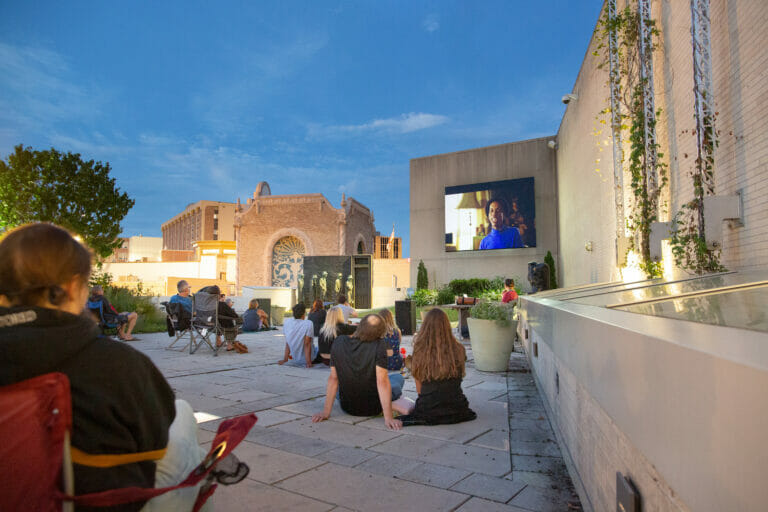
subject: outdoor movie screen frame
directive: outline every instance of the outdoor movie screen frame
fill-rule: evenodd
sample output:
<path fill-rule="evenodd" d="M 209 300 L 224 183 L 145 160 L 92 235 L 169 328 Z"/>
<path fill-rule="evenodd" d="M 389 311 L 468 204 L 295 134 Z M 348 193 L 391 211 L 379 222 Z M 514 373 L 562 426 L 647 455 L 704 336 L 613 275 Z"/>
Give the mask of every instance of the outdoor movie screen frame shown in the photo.
<path fill-rule="evenodd" d="M 534 177 L 523 178 L 445 187 L 445 252 L 474 251 L 536 247 Z"/>

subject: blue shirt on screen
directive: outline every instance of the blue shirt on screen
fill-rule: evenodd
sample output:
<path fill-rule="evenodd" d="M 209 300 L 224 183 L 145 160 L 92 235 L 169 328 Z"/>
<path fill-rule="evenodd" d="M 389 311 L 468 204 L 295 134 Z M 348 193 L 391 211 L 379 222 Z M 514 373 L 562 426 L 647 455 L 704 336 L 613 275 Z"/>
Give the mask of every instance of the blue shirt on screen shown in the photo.
<path fill-rule="evenodd" d="M 184 309 L 191 313 L 192 311 L 192 301 L 190 297 L 183 297 L 177 294 L 170 298 L 170 303 L 180 303 Z"/>
<path fill-rule="evenodd" d="M 481 250 L 492 249 L 515 248 L 520 248 L 524 247 L 521 237 L 517 228 L 515 227 L 508 227 L 501 231 L 494 229 L 481 241 L 479 249 Z"/>

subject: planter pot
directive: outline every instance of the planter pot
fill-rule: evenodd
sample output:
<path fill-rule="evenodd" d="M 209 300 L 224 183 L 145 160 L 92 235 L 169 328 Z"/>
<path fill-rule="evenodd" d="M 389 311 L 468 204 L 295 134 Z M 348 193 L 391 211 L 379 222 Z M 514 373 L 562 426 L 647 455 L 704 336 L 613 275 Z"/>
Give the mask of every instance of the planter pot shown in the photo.
<path fill-rule="evenodd" d="M 467 319 L 469 329 L 471 346 L 476 368 L 482 371 L 504 371 L 508 370 L 509 359 L 513 349 L 517 321 L 511 321 L 509 326 L 501 326 L 493 320 L 476 319 L 471 317 Z"/>

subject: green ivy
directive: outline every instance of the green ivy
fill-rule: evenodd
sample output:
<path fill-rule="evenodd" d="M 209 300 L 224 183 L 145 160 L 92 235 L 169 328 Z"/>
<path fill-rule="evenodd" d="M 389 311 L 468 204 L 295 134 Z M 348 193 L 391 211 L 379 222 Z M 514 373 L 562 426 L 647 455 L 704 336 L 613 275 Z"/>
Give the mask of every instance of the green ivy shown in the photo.
<path fill-rule="evenodd" d="M 499 325 L 510 326 L 510 319 L 513 313 L 513 303 L 504 304 L 499 302 L 481 302 L 470 309 L 470 317 L 476 319 L 495 320 Z"/>

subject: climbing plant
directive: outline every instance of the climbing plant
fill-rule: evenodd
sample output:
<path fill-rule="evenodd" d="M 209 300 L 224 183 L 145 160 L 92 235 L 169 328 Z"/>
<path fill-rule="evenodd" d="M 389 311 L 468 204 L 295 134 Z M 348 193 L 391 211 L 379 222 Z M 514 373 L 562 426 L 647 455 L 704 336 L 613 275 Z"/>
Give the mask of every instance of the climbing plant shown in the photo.
<path fill-rule="evenodd" d="M 626 220 L 626 227 L 633 234 L 630 238 L 630 248 L 636 251 L 640 257 L 640 267 L 649 278 L 661 276 L 661 264 L 651 259 L 649 242 L 652 223 L 658 220 L 661 192 L 668 183 L 667 165 L 662 160 L 664 156 L 655 140 L 646 145 L 646 124 L 648 131 L 653 130 L 662 111 L 657 108 L 655 117 L 646 123 L 644 104 L 644 88 L 648 79 L 641 76 L 639 51 L 640 45 L 639 13 L 628 6 L 611 17 L 606 3 L 606 8 L 598 23 L 596 30 L 596 48 L 593 54 L 600 58 L 597 68 L 602 69 L 610 65 L 609 41 L 611 34 L 616 33 L 616 58 L 617 72 L 620 80 L 617 88 L 621 119 L 618 136 L 629 143 L 629 151 L 622 151 L 620 155 L 623 170 L 629 174 L 632 195 Z M 647 25 L 651 35 L 643 50 L 651 56 L 658 46 L 659 31 L 654 20 L 648 20 Z M 647 161 L 649 150 L 657 154 L 655 169 L 658 177 L 657 186 L 649 188 L 649 173 L 653 172 L 654 162 Z M 600 112 L 599 117 L 611 113 L 610 106 Z"/>

